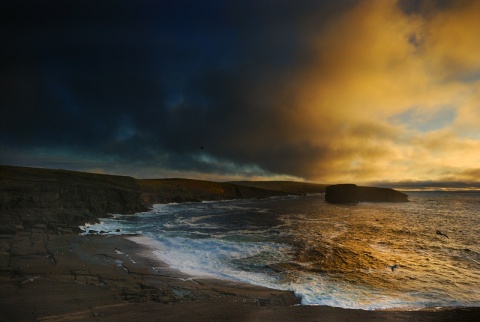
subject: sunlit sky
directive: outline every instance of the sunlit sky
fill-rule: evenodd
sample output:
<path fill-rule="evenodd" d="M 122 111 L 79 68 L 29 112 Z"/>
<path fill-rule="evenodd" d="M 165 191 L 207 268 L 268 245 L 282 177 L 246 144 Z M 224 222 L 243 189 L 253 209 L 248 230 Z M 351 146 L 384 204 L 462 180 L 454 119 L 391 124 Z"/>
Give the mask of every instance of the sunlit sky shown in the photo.
<path fill-rule="evenodd" d="M 133 176 L 139 178 L 182 177 L 212 180 L 294 180 L 324 183 L 380 184 L 401 187 L 480 187 L 480 1 L 449 0 L 269 1 L 262 0 L 220 1 L 31 1 L 1 1 L 0 38 L 0 164 L 67 169 Z"/>

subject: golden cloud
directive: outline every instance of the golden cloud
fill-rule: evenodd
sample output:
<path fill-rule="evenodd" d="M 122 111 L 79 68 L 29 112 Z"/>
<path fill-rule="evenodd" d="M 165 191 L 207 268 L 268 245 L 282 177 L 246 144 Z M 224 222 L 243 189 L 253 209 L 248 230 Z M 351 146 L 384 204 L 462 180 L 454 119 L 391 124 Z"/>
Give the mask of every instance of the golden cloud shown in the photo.
<path fill-rule="evenodd" d="M 428 56 L 431 67 L 440 79 L 460 78 L 468 78 L 480 72 L 480 37 L 478 37 L 478 30 L 480 30 L 480 21 L 479 17 L 480 9 L 480 2 L 476 1 L 452 1 L 451 5 L 445 10 L 440 11 L 427 21 L 426 26 L 425 52 Z"/>
<path fill-rule="evenodd" d="M 296 84 L 297 92 L 295 107 L 288 118 L 295 124 L 291 140 L 295 142 L 308 137 L 315 145 L 322 146 L 324 150 L 306 171 L 311 179 L 325 182 L 352 181 L 358 182 L 377 181 L 428 180 L 442 177 L 447 168 L 449 173 L 461 172 L 473 163 L 480 161 L 477 152 L 480 147 L 480 135 L 475 139 L 460 136 L 459 130 L 467 125 L 474 131 L 473 124 L 480 125 L 480 89 L 478 83 L 465 78 L 480 70 L 480 39 L 476 30 L 480 30 L 480 2 L 473 1 L 459 3 L 429 15 L 408 15 L 399 8 L 394 1 L 364 1 L 335 20 L 331 20 L 325 28 L 311 39 L 312 45 L 317 54 L 314 64 L 301 71 L 300 84 Z M 456 118 L 441 124 L 442 128 L 428 131 L 406 124 L 392 123 L 392 118 L 415 108 L 426 121 L 447 108 L 454 110 Z"/>

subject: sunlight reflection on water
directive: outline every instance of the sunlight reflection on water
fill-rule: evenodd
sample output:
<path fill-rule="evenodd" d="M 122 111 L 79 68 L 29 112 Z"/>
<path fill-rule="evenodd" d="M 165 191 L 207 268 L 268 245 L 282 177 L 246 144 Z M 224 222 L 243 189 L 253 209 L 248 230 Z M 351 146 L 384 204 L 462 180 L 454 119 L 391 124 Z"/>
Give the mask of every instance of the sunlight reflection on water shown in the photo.
<path fill-rule="evenodd" d="M 291 197 L 262 200 L 245 200 L 199 203 L 156 205 L 151 212 L 133 216 L 119 216 L 115 219 L 108 219 L 93 229 L 115 231 L 119 226 L 123 233 L 140 231 L 162 243 L 161 257 L 171 265 L 188 273 L 228 278 L 274 288 L 294 290 L 302 299 L 302 304 L 323 305 L 368 309 L 389 308 L 413 308 L 439 306 L 480 306 L 480 249 L 476 239 L 480 234 L 479 221 L 480 193 L 415 192 L 409 194 L 410 203 L 365 203 L 341 206 L 325 203 L 322 196 Z M 447 234 L 449 238 L 435 234 L 437 229 Z M 393 272 L 389 266 L 398 265 Z"/>

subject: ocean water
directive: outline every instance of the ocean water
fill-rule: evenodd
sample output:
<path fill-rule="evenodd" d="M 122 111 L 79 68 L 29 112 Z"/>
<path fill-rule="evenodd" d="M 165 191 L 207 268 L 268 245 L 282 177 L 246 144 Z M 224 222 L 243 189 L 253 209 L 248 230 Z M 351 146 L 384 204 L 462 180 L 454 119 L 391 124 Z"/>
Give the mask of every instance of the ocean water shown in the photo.
<path fill-rule="evenodd" d="M 292 290 L 301 298 L 304 305 L 326 305 L 345 308 L 372 309 L 412 309 L 467 306 L 480 306 L 480 193 L 468 192 L 408 192 L 410 203 L 360 203 L 356 205 L 336 205 L 325 203 L 323 195 L 281 197 L 259 200 L 241 200 L 155 205 L 151 211 L 134 215 L 118 215 L 86 228 L 113 233 L 140 233 L 150 238 L 158 256 L 174 268 L 195 276 L 209 276 L 235 280 L 276 289 Z M 448 236 L 438 235 L 436 229 Z"/>

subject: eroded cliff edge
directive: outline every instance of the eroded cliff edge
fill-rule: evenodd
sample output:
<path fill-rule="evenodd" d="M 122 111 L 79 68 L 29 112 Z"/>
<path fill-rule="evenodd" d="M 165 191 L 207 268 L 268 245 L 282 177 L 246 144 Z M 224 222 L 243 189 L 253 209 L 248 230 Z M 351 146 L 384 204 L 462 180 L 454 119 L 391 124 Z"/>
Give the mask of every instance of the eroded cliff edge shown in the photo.
<path fill-rule="evenodd" d="M 110 213 L 132 213 L 147 210 L 141 201 L 141 192 L 138 184 L 134 178 L 128 177 L 103 175 L 70 171 L 29 168 L 8 166 L 0 166 L 0 234 L 11 233 L 18 231 L 35 229 L 41 231 L 48 231 L 58 233 L 70 233 L 79 231 L 78 226 L 88 222 L 96 222 L 98 218 Z"/>
<path fill-rule="evenodd" d="M 0 165 L 0 234 L 14 234 L 19 231 L 30 230 L 46 231 L 61 234 L 79 232 L 78 226 L 88 223 L 98 222 L 98 218 L 105 217 L 109 214 L 131 214 L 147 210 L 152 205 L 156 203 L 183 202 L 191 202 L 209 200 L 220 200 L 250 198 L 264 198 L 287 195 L 285 188 L 292 184 L 278 182 L 273 186 L 276 190 L 263 189 L 253 186 L 245 186 L 249 183 L 240 184 L 215 182 L 187 179 L 136 179 L 131 177 L 88 173 L 72 171 L 32 168 Z M 310 185 L 306 185 L 307 189 L 312 189 Z"/>

